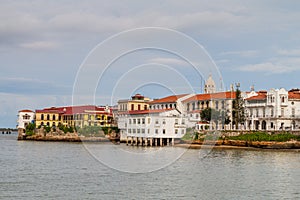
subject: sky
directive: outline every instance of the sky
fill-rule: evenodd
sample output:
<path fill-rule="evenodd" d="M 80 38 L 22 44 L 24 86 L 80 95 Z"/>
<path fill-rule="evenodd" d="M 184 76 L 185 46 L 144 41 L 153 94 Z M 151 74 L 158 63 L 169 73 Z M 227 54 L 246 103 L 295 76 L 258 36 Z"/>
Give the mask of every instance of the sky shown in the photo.
<path fill-rule="evenodd" d="M 145 1 L 131 0 L 115 1 L 89 0 L 85 1 L 69 0 L 54 1 L 36 0 L 18 1 L 1 0 L 0 12 L 0 127 L 16 127 L 18 110 L 24 109 L 38 109 L 46 107 L 80 104 L 114 105 L 120 98 L 128 98 L 138 92 L 155 99 L 174 93 L 202 93 L 204 81 L 210 73 L 219 81 L 221 89 L 228 90 L 231 84 L 239 82 L 243 91 L 249 91 L 252 85 L 258 90 L 267 90 L 272 88 L 299 89 L 300 61 L 300 2 L 291 0 L 284 1 L 274 0 L 253 0 L 249 1 L 227 0 L 187 0 Z M 181 46 L 178 50 L 191 56 L 190 64 L 180 55 L 157 48 L 151 49 L 145 48 L 119 55 L 108 67 L 103 64 L 103 60 L 120 48 L 132 47 L 130 41 L 143 46 L 148 38 L 157 41 L 156 45 L 164 44 L 170 48 Z M 162 30 L 158 35 L 146 31 L 141 34 L 134 31 L 124 41 L 123 33 L 129 30 L 140 30 L 146 27 L 155 27 Z M 191 38 L 204 49 L 198 52 L 182 41 L 187 38 Z M 181 40 L 164 35 L 164 30 L 172 30 L 181 35 Z M 196 71 L 193 65 L 207 65 L 206 69 L 199 67 Z M 96 68 L 86 68 L 89 63 L 96 64 Z M 120 39 L 118 43 L 108 42 Z M 119 38 L 113 37 L 121 33 Z M 194 57 L 199 54 L 199 59 Z M 81 91 L 76 93 L 79 87 Z"/>

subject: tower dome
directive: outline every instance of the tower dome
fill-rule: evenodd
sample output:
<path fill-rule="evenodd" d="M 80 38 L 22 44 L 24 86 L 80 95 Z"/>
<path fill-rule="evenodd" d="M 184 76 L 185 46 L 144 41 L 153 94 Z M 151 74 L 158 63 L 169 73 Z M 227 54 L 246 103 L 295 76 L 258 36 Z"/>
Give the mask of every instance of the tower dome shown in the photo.
<path fill-rule="evenodd" d="M 204 93 L 208 94 L 211 93 L 215 93 L 216 91 L 215 83 L 213 79 L 211 73 L 205 83 L 204 92 Z"/>

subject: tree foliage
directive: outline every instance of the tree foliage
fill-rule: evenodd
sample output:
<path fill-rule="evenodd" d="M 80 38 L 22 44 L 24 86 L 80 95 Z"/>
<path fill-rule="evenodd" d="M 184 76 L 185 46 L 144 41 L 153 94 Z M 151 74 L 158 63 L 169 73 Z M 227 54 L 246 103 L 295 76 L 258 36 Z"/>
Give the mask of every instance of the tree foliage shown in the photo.
<path fill-rule="evenodd" d="M 237 86 L 236 93 L 236 97 L 234 101 L 233 99 L 232 106 L 232 114 L 233 124 L 235 125 L 236 129 L 238 129 L 238 125 L 242 123 L 244 123 L 245 119 L 244 102 L 243 98 L 242 100 L 241 92 Z"/>

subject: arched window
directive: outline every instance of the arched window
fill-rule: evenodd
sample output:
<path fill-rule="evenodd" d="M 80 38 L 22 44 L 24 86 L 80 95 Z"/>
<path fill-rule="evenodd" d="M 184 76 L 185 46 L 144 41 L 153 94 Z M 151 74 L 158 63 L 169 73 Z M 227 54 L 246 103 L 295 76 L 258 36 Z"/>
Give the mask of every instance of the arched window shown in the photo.
<path fill-rule="evenodd" d="M 286 102 L 285 101 L 285 97 L 283 95 L 282 99 L 282 103 Z"/>
<path fill-rule="evenodd" d="M 51 115 L 47 114 L 47 120 L 50 120 L 50 116 Z"/>
<path fill-rule="evenodd" d="M 41 114 L 41 120 L 44 120 L 44 114 Z"/>
<path fill-rule="evenodd" d="M 53 122 L 54 121 L 56 120 L 56 116 L 54 114 L 52 117 Z"/>

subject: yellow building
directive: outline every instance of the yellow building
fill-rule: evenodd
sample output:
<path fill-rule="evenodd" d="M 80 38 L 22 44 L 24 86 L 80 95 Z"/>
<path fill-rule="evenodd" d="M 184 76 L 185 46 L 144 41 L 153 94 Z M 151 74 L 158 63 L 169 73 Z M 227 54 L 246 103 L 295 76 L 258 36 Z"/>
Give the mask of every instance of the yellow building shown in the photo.
<path fill-rule="evenodd" d="M 113 120 L 112 109 L 107 106 L 105 108 L 104 106 L 100 107 L 91 105 L 87 105 L 85 106 L 76 106 L 58 107 L 54 107 L 48 108 L 41 110 L 36 110 L 36 127 L 43 126 L 41 125 L 48 126 L 57 126 L 61 124 L 67 126 L 73 127 L 94 126 L 110 127 L 113 126 Z"/>
<path fill-rule="evenodd" d="M 119 100 L 118 103 L 118 110 L 119 112 L 128 111 L 144 110 L 148 110 L 149 109 L 149 105 L 150 99 L 139 94 L 135 94 L 137 95 L 132 96 L 130 100 Z"/>

